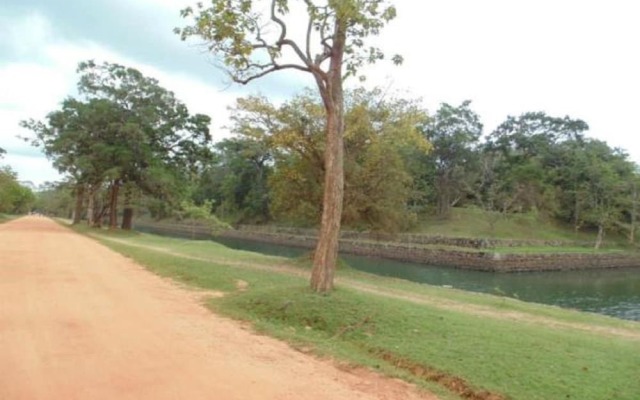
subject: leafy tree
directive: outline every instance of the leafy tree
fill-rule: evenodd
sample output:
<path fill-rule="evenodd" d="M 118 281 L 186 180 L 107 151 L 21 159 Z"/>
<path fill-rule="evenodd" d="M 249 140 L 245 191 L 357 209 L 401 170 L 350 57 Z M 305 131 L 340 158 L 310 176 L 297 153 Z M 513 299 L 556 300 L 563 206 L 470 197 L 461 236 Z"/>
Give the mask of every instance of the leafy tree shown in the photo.
<path fill-rule="evenodd" d="M 216 212 L 218 216 L 228 221 L 240 223 L 249 223 L 264 222 L 270 219 L 268 179 L 271 173 L 272 156 L 269 147 L 263 142 L 250 137 L 241 137 L 237 137 L 223 140 L 215 145 L 215 161 L 205 167 L 201 174 L 194 197 L 196 204 L 202 204 L 209 199 L 213 200 L 212 207 Z"/>
<path fill-rule="evenodd" d="M 345 192 L 342 222 L 356 228 L 393 231 L 404 228 L 411 224 L 416 216 L 407 209 L 407 200 L 411 193 L 411 178 L 407 171 L 404 155 L 407 149 L 420 149 L 424 154 L 429 148 L 429 144 L 421 135 L 418 127 L 425 121 L 426 113 L 413 102 L 397 99 L 383 99 L 380 90 L 367 91 L 360 89 L 347 93 L 345 119 Z M 258 140 L 266 143 L 273 155 L 274 163 L 273 172 L 269 180 L 270 194 L 270 208 L 275 218 L 301 225 L 308 225 L 320 220 L 321 214 L 322 184 L 325 175 L 323 159 L 324 144 L 323 135 L 323 110 L 318 98 L 307 92 L 277 108 L 263 98 L 252 97 L 238 100 L 238 106 L 233 110 L 234 132 L 247 140 Z"/>
<path fill-rule="evenodd" d="M 41 186 L 41 188 L 36 194 L 36 198 L 33 209 L 38 212 L 47 215 L 68 218 L 72 215 L 74 206 L 73 189 L 75 185 L 65 181 L 61 182 L 48 182 Z"/>
<path fill-rule="evenodd" d="M 319 222 L 322 211 L 324 172 L 325 165 L 323 156 L 325 148 L 323 108 L 312 93 L 308 92 L 275 109 L 266 99 L 254 98 L 246 102 L 238 102 L 245 112 L 237 114 L 243 118 L 235 120 L 238 132 L 262 139 L 272 151 L 274 159 L 274 170 L 269 180 L 270 196 L 270 209 L 275 218 L 301 225 L 314 225 Z M 264 123 L 260 125 L 250 121 L 258 115 Z"/>
<path fill-rule="evenodd" d="M 583 121 L 565 117 L 561 118 L 548 116 L 541 112 L 530 112 L 517 117 L 510 116 L 490 134 L 484 151 L 493 153 L 497 175 L 501 177 L 498 193 L 502 199 L 500 206 L 502 213 L 512 210 L 525 211 L 534 209 L 547 211 L 552 214 L 556 207 L 554 176 L 563 165 L 562 156 L 558 151 L 562 143 L 582 140 L 584 132 L 588 129 L 588 125 Z"/>
<path fill-rule="evenodd" d="M 598 229 L 594 247 L 600 247 L 606 232 L 618 228 L 635 231 L 635 203 L 632 199 L 635 165 L 627 160 L 627 155 L 617 149 L 611 149 L 605 142 L 584 138 L 584 132 L 589 128 L 585 122 L 567 117 L 561 118 L 550 117 L 543 113 L 526 113 L 517 118 L 511 116 L 490 135 L 483 158 L 491 161 L 491 170 L 490 179 L 483 179 L 485 198 L 491 198 L 495 202 L 490 206 L 503 214 L 509 211 L 545 210 L 548 214 L 573 224 L 576 231 L 584 227 Z"/>
<path fill-rule="evenodd" d="M 74 222 L 80 222 L 86 190 L 89 198 L 89 218 L 99 222 L 108 207 L 111 229 L 117 227 L 117 210 L 120 188 L 124 186 L 125 198 L 122 229 L 131 229 L 133 214 L 132 200 L 137 192 L 148 193 L 167 201 L 180 190 L 190 169 L 207 159 L 209 152 L 209 117 L 200 114 L 190 115 L 185 105 L 176 99 L 173 93 L 161 87 L 156 80 L 145 76 L 137 70 L 116 64 L 105 63 L 98 65 L 91 61 L 79 64 L 79 90 L 87 100 L 82 101 L 71 98 L 64 101 L 61 109 L 47 115 L 47 123 L 30 120 L 21 124 L 35 133 L 34 144 L 41 146 L 59 171 L 70 175 L 75 182 L 76 201 Z M 100 210 L 95 205 L 98 201 L 98 193 L 106 184 L 109 193 L 108 206 Z"/>
<path fill-rule="evenodd" d="M 629 196 L 628 191 L 629 184 L 634 178 L 634 165 L 627 161 L 627 155 L 618 149 L 611 149 L 606 143 L 596 140 L 585 141 L 585 174 L 588 178 L 583 182 L 585 201 L 583 213 L 583 218 L 585 222 L 597 228 L 597 234 L 594 247 L 600 248 L 606 231 L 617 226 L 623 218 L 623 212 L 628 210 L 629 205 L 627 200 Z"/>
<path fill-rule="evenodd" d="M 471 101 L 466 101 L 457 107 L 444 103 L 440 107 L 436 113 L 425 125 L 423 129 L 426 137 L 433 145 L 433 151 L 426 158 L 426 163 L 433 168 L 432 177 L 432 184 L 436 195 L 437 215 L 447 215 L 451 207 L 457 204 L 466 195 L 472 173 L 478 169 L 478 146 L 483 127 L 477 114 L 470 109 Z"/>
<path fill-rule="evenodd" d="M 332 289 L 338 249 L 338 239 L 341 221 L 344 184 L 343 162 L 344 106 L 343 82 L 345 78 L 356 74 L 358 69 L 366 62 L 374 62 L 384 57 L 382 52 L 374 47 L 365 47 L 365 38 L 377 34 L 386 23 L 395 17 L 397 11 L 382 0 L 331 0 L 318 6 L 314 0 L 304 0 L 308 19 L 306 31 L 300 41 L 292 40 L 285 18 L 289 12 L 290 1 L 284 0 L 270 0 L 269 15 L 263 15 L 256 11 L 261 2 L 249 0 L 213 0 L 207 8 L 200 2 L 195 9 L 190 7 L 182 10 L 182 16 L 191 19 L 192 25 L 176 30 L 183 40 L 195 36 L 205 40 L 209 50 L 222 58 L 232 79 L 236 82 L 245 84 L 277 71 L 290 69 L 309 73 L 315 80 L 326 115 L 325 126 L 326 144 L 324 154 L 325 173 L 324 177 L 323 212 L 318 243 L 314 255 L 311 288 L 317 292 L 326 292 Z M 401 62 L 401 58 L 397 55 L 392 59 L 397 63 Z"/>
<path fill-rule="evenodd" d="M 346 160 L 346 180 L 344 221 L 351 226 L 391 232 L 408 228 L 416 222 L 416 215 L 407 205 L 412 196 L 413 178 L 410 173 L 408 155 L 422 157 L 433 149 L 431 143 L 422 136 L 419 128 L 428 120 L 427 114 L 416 101 L 390 97 L 379 89 L 368 91 L 359 89 L 348 93 L 345 136 Z"/>
<path fill-rule="evenodd" d="M 640 175 L 638 172 L 637 164 L 633 166 L 634 171 L 633 175 L 627 183 L 627 192 L 628 194 L 625 200 L 626 209 L 626 213 L 628 216 L 628 224 L 623 225 L 627 231 L 628 242 L 631 244 L 635 244 L 637 229 L 638 231 L 638 210 L 640 203 Z"/>
<path fill-rule="evenodd" d="M 0 213 L 19 214 L 23 214 L 29 211 L 35 200 L 35 197 L 32 191 L 28 188 L 20 184 L 17 179 L 17 175 L 12 169 L 7 166 L 0 166 Z"/>
<path fill-rule="evenodd" d="M 126 156 L 126 151 L 120 143 L 125 139 L 119 135 L 121 125 L 116 117 L 120 111 L 113 103 L 102 100 L 94 100 L 83 102 L 70 98 L 63 101 L 61 109 L 47 114 L 47 123 L 31 120 L 21 122 L 22 126 L 33 131 L 35 135 L 32 144 L 41 147 L 59 172 L 68 174 L 73 178 L 76 201 L 72 221 L 77 224 L 81 219 L 86 188 L 89 188 L 89 197 L 93 198 L 93 192 L 111 175 L 118 174 L 117 167 L 120 158 Z"/>
<path fill-rule="evenodd" d="M 122 124 L 118 132 L 127 138 L 119 143 L 125 156 L 119 162 L 119 174 L 111 182 L 111 226 L 115 227 L 117 201 L 120 187 L 127 183 L 132 183 L 134 188 L 161 196 L 167 196 L 165 190 L 167 177 L 172 176 L 176 178 L 175 183 L 184 181 L 180 175 L 209 156 L 208 143 L 211 139 L 208 126 L 211 118 L 202 114 L 190 115 L 186 106 L 174 97 L 173 93 L 161 87 L 156 79 L 144 76 L 140 71 L 120 65 L 109 63 L 97 64 L 92 61 L 80 63 L 78 70 L 81 75 L 78 86 L 80 93 L 91 99 L 103 99 L 117 105 L 122 112 L 116 117 Z M 133 209 L 131 202 L 131 190 L 127 191 L 122 225 L 122 229 L 131 229 Z"/>
<path fill-rule="evenodd" d="M 588 158 L 585 151 L 586 143 L 586 139 L 579 138 L 563 142 L 557 146 L 556 151 L 558 159 L 562 161 L 553 171 L 553 181 L 556 188 L 556 197 L 558 201 L 558 206 L 555 216 L 560 220 L 572 224 L 575 232 L 578 232 L 583 226 L 585 219 L 583 213 L 586 207 L 586 201 L 588 194 L 588 189 L 586 183 L 589 179 L 588 172 Z"/>

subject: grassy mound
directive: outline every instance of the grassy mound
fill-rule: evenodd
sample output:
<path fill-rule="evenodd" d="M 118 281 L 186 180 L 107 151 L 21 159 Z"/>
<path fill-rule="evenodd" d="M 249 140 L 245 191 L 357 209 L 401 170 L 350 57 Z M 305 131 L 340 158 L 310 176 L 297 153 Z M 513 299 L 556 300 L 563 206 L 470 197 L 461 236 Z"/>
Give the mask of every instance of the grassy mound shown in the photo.
<path fill-rule="evenodd" d="M 447 236 L 481 238 L 528 239 L 553 240 L 576 240 L 591 241 L 595 240 L 595 234 L 584 232 L 575 233 L 570 227 L 560 225 L 537 214 L 512 214 L 504 216 L 492 214 L 477 208 L 452 208 L 450 216 L 442 217 L 427 215 L 421 217 L 418 225 L 415 230 L 422 233 Z"/>

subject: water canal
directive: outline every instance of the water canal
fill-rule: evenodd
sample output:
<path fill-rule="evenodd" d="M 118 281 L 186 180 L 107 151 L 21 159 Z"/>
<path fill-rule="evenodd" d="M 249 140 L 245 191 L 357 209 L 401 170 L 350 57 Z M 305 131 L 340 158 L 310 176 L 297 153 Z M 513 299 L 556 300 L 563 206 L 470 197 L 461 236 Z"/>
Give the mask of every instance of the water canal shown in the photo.
<path fill-rule="evenodd" d="M 434 285 L 449 286 L 459 289 L 513 297 L 526 301 L 553 305 L 603 314 L 624 319 L 640 321 L 640 268 L 634 269 L 512 273 L 493 273 L 462 270 L 445 267 L 431 266 L 381 259 L 347 255 L 343 255 L 343 259 L 354 269 L 370 273 Z M 221 243 L 232 248 L 287 257 L 297 257 L 309 251 L 293 247 L 266 244 L 243 240 L 216 239 Z"/>

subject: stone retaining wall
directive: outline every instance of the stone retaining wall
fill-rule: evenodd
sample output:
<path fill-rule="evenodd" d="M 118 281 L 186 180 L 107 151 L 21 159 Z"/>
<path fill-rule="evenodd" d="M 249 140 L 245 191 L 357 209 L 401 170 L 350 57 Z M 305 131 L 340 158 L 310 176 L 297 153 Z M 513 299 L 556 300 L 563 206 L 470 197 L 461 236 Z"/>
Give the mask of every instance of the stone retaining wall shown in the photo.
<path fill-rule="evenodd" d="M 423 243 L 372 240 L 371 236 L 364 240 L 362 236 L 352 235 L 348 232 L 340 238 L 340 251 L 344 253 L 431 265 L 444 266 L 483 271 L 510 272 L 564 270 L 640 267 L 640 254 L 624 252 L 616 253 L 594 253 L 585 248 L 585 253 L 521 254 L 514 253 L 510 254 L 497 253 L 485 248 L 464 250 L 436 249 L 424 246 L 435 242 Z M 315 231 L 288 229 L 276 233 L 268 229 L 251 230 L 246 227 L 241 229 L 218 232 L 215 236 L 312 249 L 316 243 Z M 211 227 L 165 223 L 138 223 L 135 228 L 148 232 L 198 239 L 213 238 Z M 445 244 L 452 246 L 453 241 Z M 434 244 L 444 244 L 438 241 Z M 467 248 L 472 246 L 457 246 Z"/>
<path fill-rule="evenodd" d="M 489 251 L 442 250 L 395 242 L 386 242 L 362 241 L 347 239 L 340 239 L 340 251 L 344 253 L 431 265 L 446 266 L 464 269 L 499 272 L 515 272 L 613 268 L 640 267 L 640 254 L 626 253 L 589 253 L 587 249 L 585 253 L 521 254 L 506 254 Z M 281 245 L 285 245 L 313 249 L 316 243 L 316 238 L 307 236 L 278 234 L 235 230 L 223 232 L 220 236 L 225 237 Z"/>
<path fill-rule="evenodd" d="M 177 223 L 165 221 L 161 222 L 136 221 L 134 228 L 139 231 L 162 235 L 198 240 L 207 240 L 212 239 L 213 232 L 211 227 L 198 223 Z"/>
<path fill-rule="evenodd" d="M 392 242 L 412 244 L 435 245 L 481 249 L 501 247 L 525 247 L 538 246 L 555 247 L 568 246 L 589 247 L 593 244 L 580 241 L 556 240 L 520 240 L 476 238 L 468 238 L 450 237 L 435 235 L 430 235 L 415 233 L 404 233 L 394 234 L 375 232 L 341 231 L 340 235 L 341 239 L 349 239 L 363 241 L 375 241 Z M 267 234 L 276 234 L 315 237 L 318 233 L 318 229 L 312 229 L 255 225 L 240 225 L 236 229 L 243 232 L 257 232 Z"/>

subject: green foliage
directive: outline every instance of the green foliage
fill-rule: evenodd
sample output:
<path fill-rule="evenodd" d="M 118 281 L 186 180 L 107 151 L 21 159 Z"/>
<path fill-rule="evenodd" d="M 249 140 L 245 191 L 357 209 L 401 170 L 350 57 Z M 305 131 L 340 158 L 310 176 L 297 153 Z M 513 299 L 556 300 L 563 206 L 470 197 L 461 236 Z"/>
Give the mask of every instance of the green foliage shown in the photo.
<path fill-rule="evenodd" d="M 410 150 L 425 153 L 431 149 L 430 145 L 420 134 L 418 127 L 426 118 L 425 113 L 415 102 L 399 99 L 380 100 L 380 90 L 366 91 L 360 89 L 347 93 L 345 120 L 345 192 L 342 222 L 352 227 L 392 231 L 409 227 L 415 220 L 415 215 L 409 211 L 406 204 L 411 192 L 411 176 L 407 173 L 404 154 Z M 230 143 L 249 145 L 262 149 L 259 154 L 273 158 L 274 164 L 269 176 L 269 190 L 270 208 L 275 218 L 301 225 L 312 225 L 318 221 L 321 213 L 324 173 L 324 123 L 323 108 L 318 99 L 308 92 L 279 107 L 275 107 L 263 98 L 252 97 L 239 100 L 233 114 L 233 130 L 239 137 L 232 142 L 223 142 L 227 148 Z M 227 173 L 225 178 L 233 182 L 230 186 L 238 190 L 238 173 Z M 249 187 L 265 190 L 262 182 L 252 175 Z M 237 198 L 234 204 L 241 206 Z M 248 164 L 251 158 L 245 157 Z"/>
<path fill-rule="evenodd" d="M 518 210 L 527 211 L 535 209 L 552 213 L 556 206 L 553 191 L 555 171 L 567 167 L 565 155 L 558 152 L 560 148 L 568 143 L 584 141 L 583 134 L 589 127 L 585 122 L 567 117 L 562 118 L 552 117 L 540 112 L 534 113 L 529 112 L 517 117 L 509 116 L 489 137 L 485 146 L 485 154 L 491 161 L 494 174 L 498 179 L 494 179 L 490 190 L 496 199 L 494 207 L 501 211 Z"/>
<path fill-rule="evenodd" d="M 29 212 L 35 201 L 35 195 L 30 189 L 20 184 L 17 179 L 17 174 L 7 166 L 0 166 L 0 213 L 15 214 L 23 214 Z"/>
<path fill-rule="evenodd" d="M 110 114 L 111 123 L 120 123 L 116 131 L 124 137 L 116 142 L 120 147 L 117 153 L 122 156 L 119 162 L 121 180 L 134 182 L 144 190 L 154 192 L 153 184 L 154 170 L 163 169 L 173 169 L 183 173 L 206 159 L 209 154 L 207 145 L 211 138 L 208 126 L 211 118 L 200 114 L 190 115 L 186 106 L 176 98 L 173 93 L 161 87 L 156 79 L 144 76 L 140 71 L 117 64 L 105 63 L 99 65 L 91 61 L 80 63 L 78 71 L 81 75 L 79 83 L 79 91 L 89 99 L 108 102 L 120 110 Z"/>
<path fill-rule="evenodd" d="M 416 101 L 394 98 L 379 90 L 355 89 L 345 94 L 344 170 L 345 182 L 343 222 L 353 229 L 368 229 L 392 232 L 411 228 L 416 222 L 417 213 L 423 214 L 420 228 L 435 234 L 534 238 L 538 235 L 547 239 L 546 225 L 572 225 L 575 232 L 552 228 L 560 236 L 576 236 L 582 231 L 581 241 L 599 230 L 598 243 L 608 234 L 625 234 L 631 243 L 636 239 L 639 178 L 635 165 L 622 151 L 608 147 L 606 143 L 584 137 L 587 123 L 567 117 L 557 118 L 541 113 L 526 113 L 518 117 L 510 117 L 483 141 L 481 122 L 468 101 L 456 106 L 444 104 L 432 115 L 428 115 Z M 271 222 L 307 226 L 317 225 L 322 209 L 324 173 L 325 129 L 324 108 L 320 99 L 308 91 L 278 106 L 261 97 L 240 98 L 231 113 L 233 137 L 217 143 L 215 161 L 200 171 L 190 195 L 197 205 L 211 198 L 216 215 L 230 222 L 260 223 Z M 467 229 L 455 222 L 460 214 L 477 207 L 482 217 L 469 216 Z M 526 221 L 536 216 L 525 232 L 508 221 Z M 437 217 L 428 216 L 431 210 Z"/>
<path fill-rule="evenodd" d="M 114 228 L 120 187 L 125 187 L 125 207 L 131 209 L 134 195 L 142 193 L 172 204 L 177 204 L 190 174 L 208 160 L 210 155 L 208 144 L 211 138 L 208 126 L 211 118 L 200 114 L 191 115 L 185 105 L 174 97 L 173 93 L 161 87 L 157 80 L 144 76 L 140 71 L 117 64 L 88 61 L 79 64 L 78 71 L 80 75 L 78 89 L 84 100 L 69 98 L 64 101 L 60 110 L 49 113 L 46 122 L 30 120 L 21 122 L 24 127 L 34 132 L 33 144 L 41 147 L 59 171 L 69 175 L 76 185 L 77 207 L 76 214 L 82 214 L 83 197 L 86 192 L 95 205 L 100 193 L 107 186 L 112 195 L 108 203 Z"/>
<path fill-rule="evenodd" d="M 265 222 L 270 219 L 269 206 L 269 193 L 267 183 L 272 169 L 271 165 L 272 161 L 271 152 L 265 142 L 248 135 L 223 140 L 216 144 L 214 151 L 216 156 L 215 161 L 204 168 L 200 177 L 200 187 L 195 195 L 198 202 L 207 199 L 213 200 L 212 210 L 216 211 L 217 215 L 226 220 L 235 223 L 256 223 Z"/>
<path fill-rule="evenodd" d="M 180 205 L 179 209 L 173 211 L 174 218 L 180 221 L 189 221 L 202 224 L 203 223 L 209 226 L 215 231 L 231 229 L 231 226 L 219 220 L 215 215 L 211 214 L 212 205 L 212 201 L 206 201 L 201 205 L 197 205 L 189 201 L 183 201 Z"/>
<path fill-rule="evenodd" d="M 183 201 L 181 204 L 180 210 L 175 212 L 176 217 L 180 220 L 184 219 L 199 220 L 206 220 L 212 217 L 211 214 L 211 209 L 212 205 L 211 201 L 207 201 L 203 204 L 199 206 L 187 201 Z"/>
<path fill-rule="evenodd" d="M 195 37 L 203 40 L 210 51 L 220 58 L 235 81 L 245 83 L 278 70 L 291 69 L 308 72 L 322 80 L 326 78 L 322 75 L 332 73 L 322 64 L 329 59 L 343 61 L 347 76 L 354 76 L 360 67 L 384 59 L 384 54 L 378 47 L 366 46 L 365 38 L 378 34 L 385 25 L 396 16 L 396 9 L 382 0 L 349 0 L 331 1 L 321 4 L 311 0 L 305 0 L 307 20 L 307 35 L 299 38 L 291 38 L 286 19 L 290 13 L 290 4 L 288 0 L 271 0 L 267 2 L 247 0 L 212 0 L 209 4 L 197 3 L 195 7 L 187 7 L 181 11 L 181 16 L 189 21 L 190 25 L 173 30 L 184 40 Z M 394 55 L 391 60 L 396 64 L 402 63 L 402 56 Z M 269 11 L 266 15 L 259 11 L 265 8 L 266 3 L 270 3 Z M 296 8 L 298 15 L 305 12 Z"/>
<path fill-rule="evenodd" d="M 443 103 L 431 119 L 422 127 L 425 137 L 433 144 L 433 151 L 429 154 L 415 157 L 420 161 L 418 169 L 414 173 L 418 182 L 425 180 L 422 189 L 431 193 L 425 193 L 437 206 L 437 214 L 446 216 L 449 212 L 450 208 L 463 202 L 473 181 L 479 165 L 479 154 L 477 150 L 483 127 L 477 114 L 470 109 L 471 101 L 466 101 L 456 107 Z"/>
<path fill-rule="evenodd" d="M 65 181 L 61 183 L 47 183 L 44 188 L 38 191 L 36 195 L 36 200 L 33 209 L 38 212 L 46 215 L 65 218 L 71 218 L 73 207 L 73 187 Z"/>

